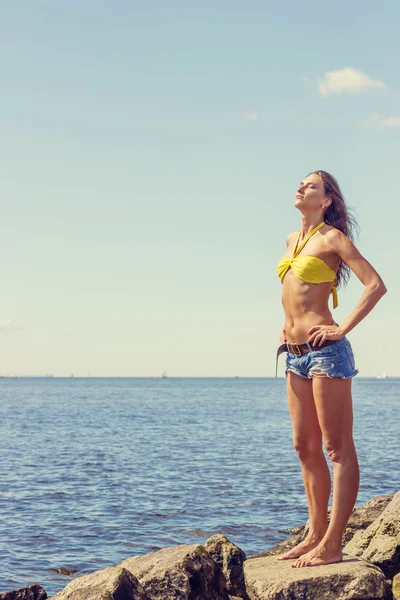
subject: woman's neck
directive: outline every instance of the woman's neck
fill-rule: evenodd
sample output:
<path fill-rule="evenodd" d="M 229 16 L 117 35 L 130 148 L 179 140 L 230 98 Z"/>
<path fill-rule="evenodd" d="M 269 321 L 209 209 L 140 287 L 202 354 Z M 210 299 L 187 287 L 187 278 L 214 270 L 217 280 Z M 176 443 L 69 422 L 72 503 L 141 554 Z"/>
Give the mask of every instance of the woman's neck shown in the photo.
<path fill-rule="evenodd" d="M 303 216 L 301 225 L 300 230 L 300 241 L 301 241 L 306 238 L 308 234 L 324 220 L 322 216 L 315 218 L 311 217 L 309 220 L 308 218 Z"/>

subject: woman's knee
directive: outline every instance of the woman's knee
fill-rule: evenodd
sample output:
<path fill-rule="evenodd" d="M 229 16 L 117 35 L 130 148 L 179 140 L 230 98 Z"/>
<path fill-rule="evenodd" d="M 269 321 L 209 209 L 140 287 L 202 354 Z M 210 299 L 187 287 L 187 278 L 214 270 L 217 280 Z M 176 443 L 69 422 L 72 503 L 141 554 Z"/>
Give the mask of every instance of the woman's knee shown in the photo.
<path fill-rule="evenodd" d="M 341 463 L 346 462 L 349 458 L 352 459 L 356 453 L 354 442 L 352 437 L 351 439 L 344 440 L 346 439 L 330 440 L 324 440 L 324 445 L 329 458 L 333 462 Z"/>
<path fill-rule="evenodd" d="M 318 460 L 323 456 L 322 443 L 321 437 L 313 439 L 307 438 L 296 438 L 293 440 L 293 444 L 301 462 L 308 463 Z"/>

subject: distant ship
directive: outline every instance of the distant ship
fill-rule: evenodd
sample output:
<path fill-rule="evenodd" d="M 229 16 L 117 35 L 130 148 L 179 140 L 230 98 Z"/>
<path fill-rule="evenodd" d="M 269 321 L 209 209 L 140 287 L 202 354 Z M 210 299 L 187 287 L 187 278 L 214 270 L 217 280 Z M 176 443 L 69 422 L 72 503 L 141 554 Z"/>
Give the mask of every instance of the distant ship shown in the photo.
<path fill-rule="evenodd" d="M 163 378 L 167 378 L 167 372 L 164 370 L 162 373 L 161 377 Z"/>
<path fill-rule="evenodd" d="M 388 379 L 388 377 L 386 373 L 387 372 L 383 372 L 383 374 L 381 375 L 379 375 L 375 378 L 380 379 Z"/>

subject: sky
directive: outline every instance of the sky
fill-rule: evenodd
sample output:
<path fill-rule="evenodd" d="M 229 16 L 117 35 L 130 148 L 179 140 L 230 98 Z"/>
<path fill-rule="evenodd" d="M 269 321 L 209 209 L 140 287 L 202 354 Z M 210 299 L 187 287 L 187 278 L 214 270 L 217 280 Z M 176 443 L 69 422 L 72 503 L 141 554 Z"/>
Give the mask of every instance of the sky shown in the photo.
<path fill-rule="evenodd" d="M 286 248 L 285 236 L 300 228 L 301 216 L 294 204 L 297 185 L 310 172 L 321 168 L 336 176 L 349 209 L 361 228 L 354 244 L 379 273 L 389 291 L 347 336 L 354 350 L 359 377 L 400 376 L 400 367 L 392 341 L 400 337 L 398 256 L 399 252 L 400 76 L 398 67 L 400 6 L 399 1 L 276 2 L 254 1 L 152 2 L 85 0 L 3 0 L 0 5 L 1 77 L 0 115 L 1 231 L 0 375 L 109 376 L 160 376 L 164 369 L 169 377 L 274 376 L 276 351 L 284 319 L 277 265 Z M 365 288 L 353 272 L 348 285 L 338 288 L 339 306 L 331 313 L 339 324 L 353 311 Z M 279 376 L 284 376 L 284 354 L 280 357 Z"/>

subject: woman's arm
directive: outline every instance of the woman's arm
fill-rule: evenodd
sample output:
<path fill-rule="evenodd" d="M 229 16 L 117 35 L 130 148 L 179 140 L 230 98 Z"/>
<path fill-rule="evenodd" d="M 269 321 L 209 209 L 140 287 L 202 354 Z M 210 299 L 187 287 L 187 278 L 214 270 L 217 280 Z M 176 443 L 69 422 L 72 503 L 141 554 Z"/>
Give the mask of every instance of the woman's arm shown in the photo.
<path fill-rule="evenodd" d="M 340 231 L 336 229 L 331 229 L 326 236 L 326 242 L 330 249 L 338 254 L 345 263 L 349 266 L 359 279 L 365 286 L 363 293 L 355 308 L 339 326 L 340 331 L 344 336 L 355 327 L 372 309 L 387 291 L 386 286 L 377 272 L 373 267 L 362 255 L 351 241 Z"/>
<path fill-rule="evenodd" d="M 294 231 L 296 232 L 292 232 L 286 236 L 286 247 L 288 248 L 291 242 L 291 240 L 294 236 L 298 234 L 298 231 Z M 286 338 L 285 325 L 283 325 L 280 335 L 280 340 L 281 344 L 286 342 Z"/>

